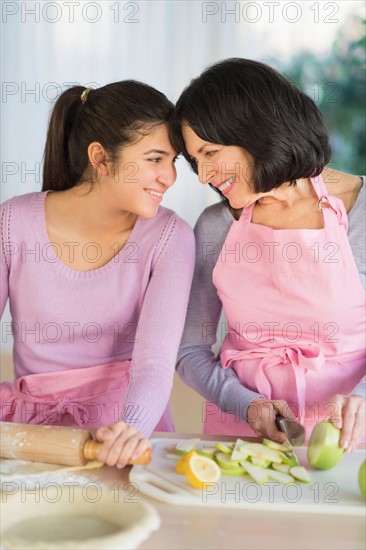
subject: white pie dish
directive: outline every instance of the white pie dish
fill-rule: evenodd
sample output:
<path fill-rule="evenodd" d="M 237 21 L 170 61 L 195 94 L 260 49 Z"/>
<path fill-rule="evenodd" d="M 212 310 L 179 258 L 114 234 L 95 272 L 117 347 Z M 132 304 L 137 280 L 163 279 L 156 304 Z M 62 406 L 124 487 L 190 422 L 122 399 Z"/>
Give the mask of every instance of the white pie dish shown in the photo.
<path fill-rule="evenodd" d="M 48 485 L 34 491 L 20 487 L 12 495 L 2 494 L 0 533 L 1 548 L 5 550 L 15 549 L 30 550 L 106 550 L 135 549 L 155 531 L 160 527 L 160 517 L 152 506 L 136 497 L 132 498 L 129 494 L 110 490 L 90 483 L 82 487 L 75 487 L 70 484 L 49 483 Z M 35 526 L 40 528 L 33 533 Z"/>

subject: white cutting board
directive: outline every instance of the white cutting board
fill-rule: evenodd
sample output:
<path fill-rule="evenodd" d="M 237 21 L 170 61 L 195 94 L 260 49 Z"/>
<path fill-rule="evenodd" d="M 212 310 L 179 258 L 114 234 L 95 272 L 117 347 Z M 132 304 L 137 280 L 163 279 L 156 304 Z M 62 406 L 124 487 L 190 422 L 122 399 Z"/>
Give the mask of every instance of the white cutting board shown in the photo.
<path fill-rule="evenodd" d="M 311 469 L 306 458 L 306 447 L 295 448 L 295 452 L 301 464 L 307 468 L 312 480 L 310 484 L 298 483 L 286 486 L 272 481 L 259 486 L 247 476 L 222 476 L 220 482 L 202 490 L 192 488 L 188 485 L 185 476 L 175 473 L 176 461 L 165 457 L 167 447 L 175 444 L 181 440 L 163 439 L 152 439 L 153 459 L 147 466 L 134 466 L 130 473 L 130 482 L 136 483 L 140 491 L 150 497 L 172 504 L 188 506 L 197 505 L 265 510 L 289 512 L 334 514 L 366 516 L 366 504 L 361 495 L 358 486 L 358 472 L 360 464 L 365 458 L 366 451 L 364 449 L 345 455 L 341 463 L 331 470 L 324 471 Z M 207 446 L 214 445 L 215 441 L 201 441 L 197 446 Z"/>

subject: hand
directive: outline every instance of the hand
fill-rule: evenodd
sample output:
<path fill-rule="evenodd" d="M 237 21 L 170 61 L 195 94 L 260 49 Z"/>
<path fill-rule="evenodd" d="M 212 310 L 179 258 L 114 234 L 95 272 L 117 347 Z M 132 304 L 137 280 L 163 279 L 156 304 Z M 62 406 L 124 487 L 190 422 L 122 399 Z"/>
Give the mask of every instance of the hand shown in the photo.
<path fill-rule="evenodd" d="M 119 421 L 108 426 L 99 428 L 96 432 L 96 439 L 104 444 L 97 455 L 98 460 L 110 466 L 117 466 L 117 468 L 123 468 L 127 463 L 130 458 L 135 459 L 139 457 L 147 448 L 151 448 L 149 440 L 131 426 Z"/>
<path fill-rule="evenodd" d="M 284 400 L 268 400 L 259 398 L 252 401 L 247 410 L 247 421 L 251 428 L 254 430 L 258 437 L 264 437 L 282 444 L 287 440 L 287 436 L 281 431 L 277 427 L 275 420 L 276 415 L 278 414 L 290 420 L 296 420 L 288 405 Z"/>
<path fill-rule="evenodd" d="M 329 419 L 335 427 L 341 429 L 340 445 L 345 451 L 350 452 L 356 449 L 365 433 L 366 427 L 366 398 L 354 395 L 336 395 L 329 402 L 334 406 L 334 410 Z"/>

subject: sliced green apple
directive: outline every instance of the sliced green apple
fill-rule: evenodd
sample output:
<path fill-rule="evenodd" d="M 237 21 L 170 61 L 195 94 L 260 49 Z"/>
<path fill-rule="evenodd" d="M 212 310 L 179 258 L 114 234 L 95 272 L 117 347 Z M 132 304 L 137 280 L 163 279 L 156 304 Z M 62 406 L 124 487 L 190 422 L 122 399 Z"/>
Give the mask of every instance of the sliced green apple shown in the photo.
<path fill-rule="evenodd" d="M 309 463 L 316 468 L 325 470 L 335 467 L 342 459 L 345 451 L 339 446 L 340 436 L 340 430 L 333 425 L 332 423 L 324 421 L 314 426 L 309 442 L 307 456 Z"/>
<path fill-rule="evenodd" d="M 195 438 L 197 439 L 193 439 L 183 440 L 176 444 L 176 451 L 178 455 L 184 455 L 194 450 L 197 444 L 200 440 L 200 439 Z"/>
<path fill-rule="evenodd" d="M 244 460 L 249 456 L 248 452 L 246 450 L 244 453 L 245 442 L 239 438 L 238 438 L 235 443 L 234 447 L 231 454 L 231 459 L 235 461 Z"/>
<path fill-rule="evenodd" d="M 222 475 L 231 476 L 241 476 L 246 474 L 247 473 L 245 469 L 243 467 L 239 467 L 239 468 L 232 469 L 220 468 L 221 470 Z"/>
<path fill-rule="evenodd" d="M 219 466 L 224 469 L 232 470 L 240 468 L 239 462 L 232 461 L 229 455 L 224 453 L 225 452 L 219 452 L 215 454 L 215 459 Z"/>
<path fill-rule="evenodd" d="M 165 458 L 174 460 L 178 460 L 180 457 L 178 454 L 174 453 L 166 453 L 165 456 Z"/>
<path fill-rule="evenodd" d="M 269 471 L 258 466 L 255 466 L 248 461 L 241 461 L 240 463 L 251 477 L 253 478 L 253 480 L 259 484 L 262 484 L 268 481 L 268 475 L 267 472 Z"/>
<path fill-rule="evenodd" d="M 366 460 L 364 460 L 361 465 L 359 469 L 358 476 L 358 482 L 361 494 L 366 501 Z"/>
<path fill-rule="evenodd" d="M 290 470 L 290 466 L 286 464 L 280 463 L 282 464 L 272 463 L 272 469 L 273 469 L 282 473 L 288 474 Z"/>
<path fill-rule="evenodd" d="M 240 448 L 240 452 L 247 452 L 249 456 L 253 456 L 259 458 L 270 461 L 270 462 L 281 463 L 282 461 L 280 457 L 280 453 L 263 445 L 259 443 L 247 443 Z"/>
<path fill-rule="evenodd" d="M 267 468 L 270 466 L 271 462 L 268 460 L 252 456 L 250 458 L 250 462 L 254 465 L 259 466 L 263 468 Z"/>
<path fill-rule="evenodd" d="M 277 481 L 284 484 L 290 483 L 294 483 L 294 478 L 290 475 L 289 474 L 274 470 L 268 468 L 267 473 L 267 474 L 270 480 Z"/>
<path fill-rule="evenodd" d="M 291 467 L 298 466 L 299 464 L 299 462 L 296 455 L 294 453 L 290 452 L 285 452 L 287 453 L 281 452 L 278 453 L 281 459 L 282 463 L 289 465 Z"/>
<path fill-rule="evenodd" d="M 218 450 L 214 447 L 204 447 L 201 449 L 196 449 L 197 454 L 199 454 L 208 458 L 209 458 L 213 459 L 217 451 Z"/>
<path fill-rule="evenodd" d="M 292 451 L 293 448 L 289 441 L 287 441 L 282 444 L 280 444 L 271 440 L 264 438 L 263 439 L 263 445 L 264 445 L 274 450 L 279 451 L 285 452 Z"/>
<path fill-rule="evenodd" d="M 216 442 L 218 443 L 215 443 L 215 447 L 220 451 L 228 455 L 231 455 L 232 451 L 232 449 L 230 446 L 220 442 Z"/>
<path fill-rule="evenodd" d="M 296 479 L 302 482 L 307 483 L 311 482 L 311 479 L 307 471 L 304 467 L 300 466 L 294 466 L 296 467 L 291 467 L 289 473 Z"/>

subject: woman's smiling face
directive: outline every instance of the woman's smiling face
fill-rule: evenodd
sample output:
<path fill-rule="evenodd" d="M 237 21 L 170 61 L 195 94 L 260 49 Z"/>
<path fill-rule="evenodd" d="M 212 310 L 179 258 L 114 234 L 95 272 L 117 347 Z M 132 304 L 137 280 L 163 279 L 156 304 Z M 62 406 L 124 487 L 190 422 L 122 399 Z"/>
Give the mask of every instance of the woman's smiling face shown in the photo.
<path fill-rule="evenodd" d="M 250 154 L 240 147 L 236 146 L 226 146 L 205 141 L 198 136 L 187 124 L 182 125 L 182 133 L 187 151 L 192 160 L 197 164 L 198 176 L 201 183 L 205 184 L 209 183 L 218 189 L 228 200 L 231 206 L 236 209 L 247 207 L 258 199 L 262 194 L 253 193 L 252 178 L 252 174 L 253 160 Z"/>

